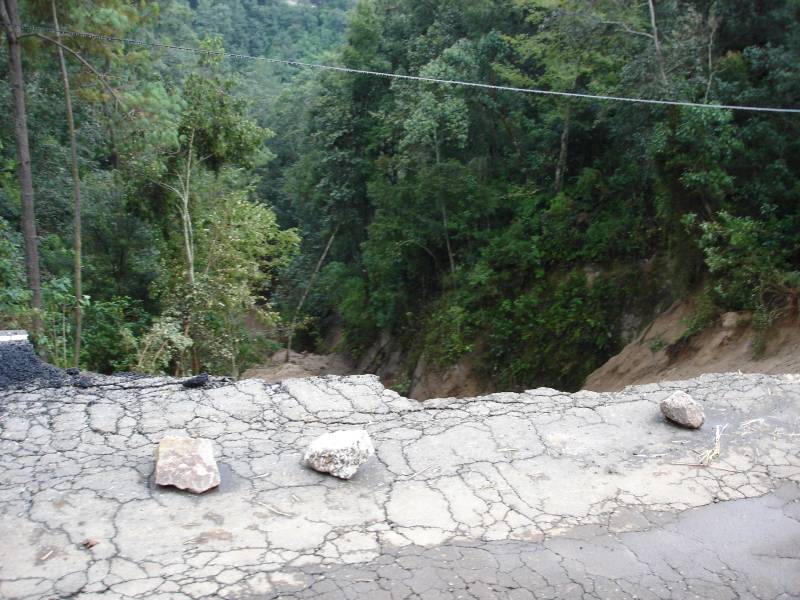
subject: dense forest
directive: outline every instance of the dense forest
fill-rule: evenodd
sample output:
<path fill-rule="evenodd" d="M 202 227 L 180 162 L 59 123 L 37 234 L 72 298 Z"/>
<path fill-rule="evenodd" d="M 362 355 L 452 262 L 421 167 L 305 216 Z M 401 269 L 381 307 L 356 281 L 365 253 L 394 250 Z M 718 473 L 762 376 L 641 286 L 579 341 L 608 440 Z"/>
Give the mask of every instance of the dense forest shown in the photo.
<path fill-rule="evenodd" d="M 800 114 L 651 104 L 533 94 L 306 68 L 220 55 L 220 51 L 391 73 L 569 93 L 756 107 L 800 107 L 800 3 L 796 0 L 596 0 L 297 0 L 29 1 L 19 7 L 21 29 L 6 26 L 3 63 L 11 65 L 16 44 L 24 75 L 35 222 L 27 218 L 15 127 L 14 68 L 3 71 L 0 103 L 7 107 L 0 138 L 0 325 L 31 329 L 40 352 L 55 364 L 104 371 L 238 373 L 294 338 L 295 347 L 343 351 L 362 356 L 380 342 L 402 349 L 402 368 L 394 383 L 403 392 L 420 360 L 443 369 L 469 357 L 476 373 L 498 389 L 543 385 L 573 389 L 672 301 L 692 293 L 700 299 L 686 335 L 692 336 L 726 310 L 749 311 L 762 338 L 777 319 L 797 311 L 800 288 Z M 148 45 L 69 35 L 71 31 L 135 39 Z M 72 112 L 77 170 L 72 168 Z M 172 50 L 167 45 L 191 47 L 204 52 Z"/>

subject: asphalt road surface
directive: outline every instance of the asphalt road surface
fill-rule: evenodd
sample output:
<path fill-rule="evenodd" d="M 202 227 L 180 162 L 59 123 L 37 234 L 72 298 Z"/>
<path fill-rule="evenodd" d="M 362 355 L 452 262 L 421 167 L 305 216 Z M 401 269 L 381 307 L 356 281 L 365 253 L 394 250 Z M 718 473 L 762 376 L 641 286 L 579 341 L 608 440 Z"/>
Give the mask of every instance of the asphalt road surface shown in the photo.
<path fill-rule="evenodd" d="M 90 387 L 49 387 L 33 382 L 0 393 L 0 598 L 88 598 L 117 599 L 261 598 L 472 599 L 479 598 L 800 599 L 800 377 L 727 374 L 639 387 L 609 394 L 565 394 L 546 389 L 472 399 L 410 401 L 384 389 L 372 376 L 332 377 L 268 384 L 255 380 L 191 390 L 168 378 L 137 379 L 94 376 Z M 212 439 L 223 479 L 220 488 L 199 496 L 153 485 L 153 452 L 159 440 L 172 433 Z M 299 461 L 309 441 L 326 431 L 367 428 L 378 452 L 351 481 L 342 481 L 304 468 Z M 708 419 L 700 431 L 682 429 L 663 421 L 657 403 L 674 389 L 685 389 L 703 404 Z M 725 426 L 718 457 L 708 466 L 697 466 L 701 454 L 712 447 L 717 426 Z"/>

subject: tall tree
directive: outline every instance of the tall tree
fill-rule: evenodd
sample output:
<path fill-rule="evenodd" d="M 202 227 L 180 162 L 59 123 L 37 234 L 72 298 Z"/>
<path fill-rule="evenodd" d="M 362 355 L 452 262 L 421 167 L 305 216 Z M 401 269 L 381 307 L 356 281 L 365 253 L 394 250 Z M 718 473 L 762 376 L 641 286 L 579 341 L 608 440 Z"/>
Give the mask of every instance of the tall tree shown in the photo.
<path fill-rule="evenodd" d="M 184 335 L 195 338 L 194 332 L 203 315 L 197 315 L 191 298 L 202 294 L 196 259 L 197 254 L 195 228 L 199 217 L 198 212 L 204 192 L 196 190 L 198 180 L 211 175 L 214 180 L 226 165 L 237 164 L 254 167 L 263 143 L 270 133 L 245 116 L 246 103 L 232 94 L 235 81 L 222 73 L 221 58 L 222 45 L 218 39 L 204 41 L 202 46 L 210 52 L 197 65 L 197 70 L 184 80 L 185 107 L 179 119 L 179 146 L 176 153 L 165 160 L 170 164 L 169 181 L 158 181 L 159 185 L 176 197 L 182 232 L 183 258 L 187 300 L 182 311 Z M 197 371 L 200 365 L 196 344 L 192 351 L 192 370 Z"/>
<path fill-rule="evenodd" d="M 61 36 L 55 0 L 51 1 L 53 23 L 56 35 L 57 51 L 64 90 L 67 123 L 70 145 L 71 168 L 73 183 L 74 215 L 74 282 L 75 306 L 74 357 L 74 366 L 79 368 L 81 347 L 82 327 L 82 264 L 81 201 L 81 185 L 78 164 L 78 154 L 69 78 L 61 42 Z"/>
<path fill-rule="evenodd" d="M 20 39 L 20 27 L 16 0 L 0 0 L 0 15 L 9 45 L 9 72 L 13 93 L 16 149 L 17 153 L 17 166 L 22 204 L 22 225 L 25 254 L 25 262 L 27 281 L 31 296 L 32 317 L 31 322 L 34 335 L 39 335 L 42 331 L 41 312 L 42 308 L 41 285 L 33 189 L 24 84 Z"/>
<path fill-rule="evenodd" d="M 82 335 L 82 312 L 83 294 L 82 271 L 82 227 L 81 204 L 81 186 L 78 162 L 78 150 L 70 81 L 64 51 L 88 69 L 119 106 L 122 106 L 122 101 L 117 93 L 108 83 L 101 73 L 78 51 L 64 44 L 55 0 L 50 0 L 49 6 L 43 2 L 34 2 L 32 8 L 33 14 L 41 13 L 43 17 L 49 11 L 55 33 L 54 39 L 40 33 L 27 34 L 43 41 L 55 47 L 64 91 L 67 128 L 70 147 L 70 159 L 73 184 L 73 254 L 73 287 L 75 298 L 74 352 L 73 363 L 75 367 L 79 367 Z M 82 9 L 63 2 L 61 6 L 68 17 L 80 17 Z M 120 19 L 127 11 L 116 5 L 116 0 L 111 0 L 106 8 L 115 10 Z"/>

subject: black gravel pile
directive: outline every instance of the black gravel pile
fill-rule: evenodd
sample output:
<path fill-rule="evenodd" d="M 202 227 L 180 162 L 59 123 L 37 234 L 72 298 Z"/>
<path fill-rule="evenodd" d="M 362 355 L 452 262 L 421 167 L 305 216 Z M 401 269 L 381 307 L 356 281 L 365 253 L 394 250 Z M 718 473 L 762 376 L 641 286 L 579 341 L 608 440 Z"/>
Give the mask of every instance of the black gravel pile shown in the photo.
<path fill-rule="evenodd" d="M 183 386 L 190 389 L 195 389 L 204 387 L 209 384 L 210 380 L 210 376 L 206 373 L 202 373 L 198 375 L 184 380 L 182 383 Z"/>
<path fill-rule="evenodd" d="M 42 361 L 36 354 L 31 344 L 24 342 L 1 342 L 0 347 L 0 389 L 19 386 L 34 383 L 46 387 L 60 387 L 66 383 L 67 377 L 63 371 Z"/>

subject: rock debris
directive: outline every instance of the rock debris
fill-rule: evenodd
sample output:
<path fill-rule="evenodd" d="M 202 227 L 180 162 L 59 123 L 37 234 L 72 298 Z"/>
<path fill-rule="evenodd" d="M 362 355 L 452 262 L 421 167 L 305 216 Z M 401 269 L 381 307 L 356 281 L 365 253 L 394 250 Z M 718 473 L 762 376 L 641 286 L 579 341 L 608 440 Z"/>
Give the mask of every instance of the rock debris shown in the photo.
<path fill-rule="evenodd" d="M 218 486 L 220 482 L 220 476 L 217 464 L 214 458 L 213 443 L 208 439 L 177 436 L 167 436 L 160 440 L 156 453 L 155 480 L 156 484 L 164 486 L 171 486 L 197 494 L 200 494 Z"/>
<path fill-rule="evenodd" d="M 677 390 L 661 401 L 660 406 L 661 411 L 664 416 L 671 421 L 685 427 L 693 429 L 697 429 L 701 427 L 705 420 L 705 416 L 702 407 L 687 393 L 681 390 Z"/>
<path fill-rule="evenodd" d="M 376 453 L 368 434 L 364 429 L 359 430 L 342 430 L 322 435 L 311 442 L 303 458 L 304 463 L 316 470 L 343 479 L 350 479 L 357 471 L 360 466 Z"/>

